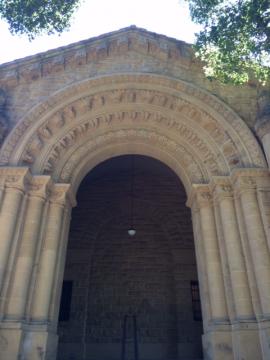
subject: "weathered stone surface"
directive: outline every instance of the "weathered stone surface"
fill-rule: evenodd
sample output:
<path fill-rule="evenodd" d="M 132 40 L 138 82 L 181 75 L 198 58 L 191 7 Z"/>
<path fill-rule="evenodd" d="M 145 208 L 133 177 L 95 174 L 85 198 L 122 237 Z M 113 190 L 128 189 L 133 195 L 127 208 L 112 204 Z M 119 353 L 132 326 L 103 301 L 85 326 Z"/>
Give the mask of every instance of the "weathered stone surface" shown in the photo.
<path fill-rule="evenodd" d="M 202 301 L 204 358 L 214 360 L 225 359 L 266 360 L 270 358 L 269 346 L 270 296 L 270 235 L 269 231 L 270 191 L 269 163 L 270 159 L 269 88 L 261 89 L 255 84 L 235 88 L 207 80 L 203 75 L 202 66 L 194 57 L 189 44 L 131 27 L 116 32 L 0 66 L 0 139 L 3 143 L 0 152 L 0 359 L 56 360 L 58 315 L 69 230 L 71 208 L 76 205 L 75 196 L 84 177 L 105 160 L 124 155 L 145 155 L 163 162 L 181 179 L 192 215 L 193 234 L 188 211 L 183 206 L 184 189 L 165 179 L 149 165 L 150 177 L 138 177 L 136 205 L 140 210 L 136 222 L 139 232 L 134 242 L 126 244 L 121 228 L 127 227 L 128 196 L 120 201 L 127 188 L 128 180 L 124 174 L 115 182 L 101 175 L 79 201 L 87 203 L 85 215 L 75 215 L 68 251 L 66 277 L 75 278 L 73 328 L 60 327 L 62 358 L 81 360 L 99 353 L 99 359 L 106 360 L 109 354 L 119 354 L 120 319 L 128 304 L 141 310 L 141 331 L 144 360 L 181 360 L 187 357 L 196 358 L 199 328 L 192 322 L 188 281 L 196 279 L 194 246 Z M 254 137 L 254 121 L 259 138 Z M 121 183 L 121 192 L 115 188 Z M 84 225 L 79 221 L 86 216 Z"/>

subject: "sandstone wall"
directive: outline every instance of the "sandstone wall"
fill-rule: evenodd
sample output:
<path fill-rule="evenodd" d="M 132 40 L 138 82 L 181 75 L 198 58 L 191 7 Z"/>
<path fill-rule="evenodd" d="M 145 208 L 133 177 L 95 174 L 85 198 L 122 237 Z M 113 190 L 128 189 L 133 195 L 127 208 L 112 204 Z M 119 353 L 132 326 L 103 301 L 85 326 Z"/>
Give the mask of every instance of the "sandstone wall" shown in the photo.
<path fill-rule="evenodd" d="M 202 69 L 202 64 L 195 59 L 190 46 L 186 43 L 132 27 L 125 29 L 80 42 L 69 46 L 52 50 L 0 66 L 0 89 L 1 93 L 0 106 L 0 116 L 3 137 L 7 134 L 22 117 L 38 104 L 46 100 L 53 94 L 71 85 L 82 81 L 86 79 L 120 73 L 149 73 L 172 77 L 186 81 L 211 92 L 236 111 L 252 129 L 257 118 L 258 89 L 255 84 L 236 87 L 227 85 L 223 85 L 216 81 L 210 81 L 205 78 Z"/>

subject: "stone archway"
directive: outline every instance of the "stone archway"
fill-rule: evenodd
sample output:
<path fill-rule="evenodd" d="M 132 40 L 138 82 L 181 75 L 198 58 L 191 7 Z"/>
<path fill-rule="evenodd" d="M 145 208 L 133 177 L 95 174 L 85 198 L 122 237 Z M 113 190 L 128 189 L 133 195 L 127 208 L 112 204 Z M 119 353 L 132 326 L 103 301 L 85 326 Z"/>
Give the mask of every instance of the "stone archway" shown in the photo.
<path fill-rule="evenodd" d="M 267 197 L 270 182 L 266 163 L 256 139 L 241 119 L 223 103 L 208 93 L 185 82 L 162 76 L 143 74 L 120 74 L 91 79 L 69 87 L 55 94 L 47 101 L 35 107 L 15 126 L 3 145 L 0 156 L 1 164 L 1 195 L 2 211 L 0 220 L 3 230 L 0 255 L 1 270 L 0 274 L 3 345 L 1 349 L 4 358 L 20 356 L 32 360 L 43 356 L 47 359 L 54 359 L 57 340 L 55 332 L 59 301 L 59 284 L 63 276 L 63 267 L 71 206 L 75 205 L 74 196 L 81 181 L 87 172 L 100 162 L 113 156 L 128 154 L 148 155 L 160 160 L 173 169 L 181 179 L 188 195 L 192 214 L 203 307 L 205 358 L 218 359 L 231 359 L 242 356 L 246 359 L 268 358 L 268 319 L 270 312 L 270 267 L 268 230 L 269 222 L 267 215 L 269 208 Z"/>
<path fill-rule="evenodd" d="M 191 290 L 191 284 L 196 292 L 198 280 L 190 209 L 185 206 L 186 200 L 185 190 L 178 177 L 163 164 L 149 157 L 131 155 L 112 158 L 100 164 L 85 177 L 77 193 L 78 206 L 73 210 L 68 244 L 64 277 L 64 289 L 68 286 L 73 287 L 67 295 L 62 298 L 61 317 L 58 325 L 59 343 L 57 360 L 63 360 L 72 358 L 85 359 L 93 358 L 112 359 L 120 359 L 122 349 L 124 316 L 130 313 L 136 316 L 139 359 L 151 360 L 164 359 L 202 359 L 201 339 L 202 331 L 201 312 Z M 126 358 L 132 358 L 135 352 L 130 318 L 128 324 L 128 341 L 125 346 Z M 137 234 L 132 238 L 128 234 L 131 218 Z M 131 196 L 131 168 L 134 164 L 133 192 Z M 65 306 L 67 302 L 71 305 L 68 310 Z"/>

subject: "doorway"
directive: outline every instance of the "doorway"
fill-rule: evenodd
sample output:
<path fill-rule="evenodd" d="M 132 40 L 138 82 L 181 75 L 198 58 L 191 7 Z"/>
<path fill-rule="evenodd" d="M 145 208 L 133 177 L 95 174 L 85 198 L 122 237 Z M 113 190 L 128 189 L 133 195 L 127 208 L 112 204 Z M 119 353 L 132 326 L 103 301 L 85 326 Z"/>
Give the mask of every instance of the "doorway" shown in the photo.
<path fill-rule="evenodd" d="M 172 170 L 159 161 L 149 157 L 136 155 L 127 155 L 110 159 L 96 166 L 84 179 L 77 194 L 78 206 L 73 210 L 66 262 L 58 328 L 59 336 L 58 360 L 83 360 L 90 359 L 109 360 L 120 359 L 123 336 L 123 324 L 126 314 L 136 315 L 137 324 L 139 360 L 196 359 L 202 358 L 202 347 L 201 343 L 202 323 L 191 217 L 190 210 L 185 206 L 186 196 L 182 183 Z M 134 359 L 133 335 L 132 324 L 127 326 L 126 343 L 126 359 Z M 128 235 L 128 231 L 132 226 L 137 233 L 133 236 Z"/>

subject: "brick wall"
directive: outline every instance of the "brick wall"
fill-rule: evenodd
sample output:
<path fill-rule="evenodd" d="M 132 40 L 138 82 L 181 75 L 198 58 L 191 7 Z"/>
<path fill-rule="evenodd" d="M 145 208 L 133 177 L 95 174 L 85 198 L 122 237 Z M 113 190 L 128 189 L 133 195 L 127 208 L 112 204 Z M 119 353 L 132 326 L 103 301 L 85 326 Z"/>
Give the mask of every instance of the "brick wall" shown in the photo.
<path fill-rule="evenodd" d="M 127 156 L 113 159 L 100 165 L 85 178 L 78 192 L 78 206 L 73 212 L 65 274 L 65 279 L 73 281 L 73 288 L 70 320 L 59 324 L 60 341 L 59 350 L 59 359 L 83 359 L 83 353 L 95 355 L 97 359 L 120 359 L 123 316 L 129 312 L 136 313 L 138 325 L 140 359 L 172 359 L 199 358 L 201 349 L 201 323 L 193 320 L 190 281 L 197 279 L 190 210 L 185 207 L 185 192 L 177 177 L 161 163 L 145 157 L 136 157 L 133 195 L 134 213 L 134 225 L 137 231 L 135 237 L 131 238 L 127 233 L 131 220 L 131 158 Z M 131 343 L 127 348 L 132 359 Z M 132 332 L 129 324 L 128 336 Z"/>

